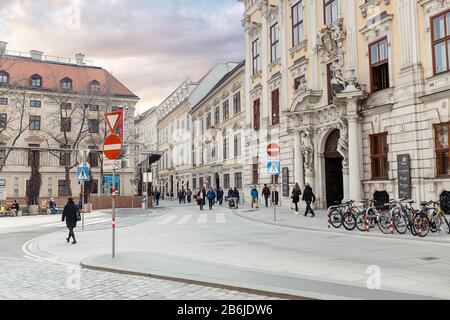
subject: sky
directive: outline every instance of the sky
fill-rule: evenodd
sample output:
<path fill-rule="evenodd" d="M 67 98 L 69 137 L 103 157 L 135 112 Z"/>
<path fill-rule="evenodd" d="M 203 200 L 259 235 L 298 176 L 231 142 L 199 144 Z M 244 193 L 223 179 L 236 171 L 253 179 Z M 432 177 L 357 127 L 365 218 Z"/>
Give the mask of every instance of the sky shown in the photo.
<path fill-rule="evenodd" d="M 74 57 L 76 53 L 86 54 L 86 60 L 92 60 L 96 66 L 100 66 L 111 72 L 133 92 L 141 98 L 138 107 L 138 112 L 142 112 L 160 103 L 185 80 L 197 81 L 217 63 L 244 60 L 245 37 L 241 22 L 244 6 L 236 0 L 38 0 L 0 0 L 0 41 L 8 42 L 7 50 L 22 51 L 39 50 L 50 56 Z"/>

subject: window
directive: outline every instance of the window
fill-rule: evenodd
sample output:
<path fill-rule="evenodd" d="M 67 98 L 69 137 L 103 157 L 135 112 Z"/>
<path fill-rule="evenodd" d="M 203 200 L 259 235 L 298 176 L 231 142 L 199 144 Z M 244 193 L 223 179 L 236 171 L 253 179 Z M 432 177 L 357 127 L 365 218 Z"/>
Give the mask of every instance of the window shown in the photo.
<path fill-rule="evenodd" d="M 212 125 L 211 120 L 212 122 L 211 113 L 208 113 L 206 119 L 206 127 L 207 129 L 211 128 Z"/>
<path fill-rule="evenodd" d="M 69 186 L 68 181 L 64 180 L 58 180 L 58 196 L 61 197 L 65 197 L 70 196 L 68 190 L 69 192 Z"/>
<path fill-rule="evenodd" d="M 7 114 L 5 113 L 0 113 L 0 129 L 6 129 L 7 127 Z"/>
<path fill-rule="evenodd" d="M 0 105 L 8 105 L 8 98 L 0 98 Z"/>
<path fill-rule="evenodd" d="M 254 101 L 253 110 L 253 127 L 255 131 L 261 130 L 260 129 L 260 100 L 258 99 Z"/>
<path fill-rule="evenodd" d="M 72 104 L 70 103 L 61 103 L 61 109 L 66 110 L 71 110 L 72 108 Z"/>
<path fill-rule="evenodd" d="M 256 184 L 255 185 L 259 183 L 259 167 L 258 163 L 252 165 L 252 184 Z"/>
<path fill-rule="evenodd" d="M 375 179 L 388 179 L 388 172 L 389 168 L 388 163 L 388 155 L 389 149 L 388 151 L 387 137 L 388 133 L 379 133 L 381 134 L 370 135 L 370 148 L 371 156 L 372 178 Z"/>
<path fill-rule="evenodd" d="M 450 153 L 449 141 L 450 123 L 443 123 L 441 124 L 434 125 L 435 133 L 435 142 L 437 165 L 437 172 L 438 176 L 446 176 L 450 175 L 449 155 Z"/>
<path fill-rule="evenodd" d="M 271 94 L 272 98 L 272 125 L 276 125 L 280 123 L 280 117 L 279 98 L 279 89 L 277 89 L 271 92 L 273 93 Z"/>
<path fill-rule="evenodd" d="M 280 44 L 279 27 L 278 23 L 275 23 L 270 29 L 271 52 L 271 62 L 273 62 L 277 61 L 280 57 Z"/>
<path fill-rule="evenodd" d="M 68 152 L 60 152 L 60 159 L 59 157 L 60 162 L 60 166 L 65 167 L 70 166 L 70 151 Z M 60 148 L 63 149 L 70 149 L 70 146 L 68 145 L 60 145 Z"/>
<path fill-rule="evenodd" d="M 61 132 L 71 132 L 71 118 L 61 118 Z"/>
<path fill-rule="evenodd" d="M 30 100 L 30 107 L 35 108 L 41 108 L 41 101 L 35 100 Z"/>
<path fill-rule="evenodd" d="M 371 75 L 371 85 L 372 93 L 386 89 L 390 87 L 389 80 L 388 45 L 387 37 L 374 43 L 369 46 L 370 63 Z"/>
<path fill-rule="evenodd" d="M 52 180 L 53 181 L 52 177 L 48 177 L 48 196 L 51 196 L 49 197 L 53 196 L 53 184 Z"/>
<path fill-rule="evenodd" d="M 224 174 L 224 189 L 229 189 L 230 187 L 230 174 Z"/>
<path fill-rule="evenodd" d="M 299 90 L 299 89 L 302 85 L 306 84 L 306 79 L 305 75 L 303 75 L 294 79 L 294 90 Z"/>
<path fill-rule="evenodd" d="M 223 119 L 226 120 L 229 118 L 229 102 L 227 99 L 223 104 Z"/>
<path fill-rule="evenodd" d="M 6 159 L 6 143 L 2 142 L 0 142 L 0 167 L 5 165 Z"/>
<path fill-rule="evenodd" d="M 33 88 L 38 88 L 42 87 L 42 77 L 40 75 L 36 74 L 32 76 L 31 75 L 30 82 L 30 86 Z"/>
<path fill-rule="evenodd" d="M 96 92 L 96 93 L 100 92 L 101 86 L 100 88 L 100 83 L 98 81 L 94 80 L 95 81 L 91 81 L 89 87 L 90 85 L 90 91 L 92 92 Z"/>
<path fill-rule="evenodd" d="M 292 35 L 293 47 L 297 46 L 298 45 L 303 41 L 304 41 L 304 11 L 302 2 L 298 3 L 292 7 Z"/>
<path fill-rule="evenodd" d="M 0 71 L 0 86 L 4 86 L 8 84 L 9 82 L 9 74 L 5 71 L 1 70 L 3 71 Z"/>
<path fill-rule="evenodd" d="M 92 169 L 93 168 L 97 168 L 99 163 L 99 152 L 95 151 L 93 151 L 97 148 L 94 146 L 89 146 L 89 150 L 90 148 L 91 150 L 88 156 L 88 161 Z"/>
<path fill-rule="evenodd" d="M 235 187 L 238 189 L 242 189 L 242 173 L 235 173 Z"/>
<path fill-rule="evenodd" d="M 235 94 L 234 94 L 233 98 L 234 114 L 237 114 L 241 112 L 241 93 L 239 92 Z"/>
<path fill-rule="evenodd" d="M 271 178 L 271 184 L 274 185 L 278 185 L 279 183 L 279 176 L 277 175 L 272 175 Z"/>
<path fill-rule="evenodd" d="M 214 124 L 216 125 L 220 123 L 220 107 L 216 107 L 214 113 Z"/>
<path fill-rule="evenodd" d="M 99 120 L 97 119 L 89 119 L 88 125 L 89 127 L 89 133 L 99 133 Z"/>
<path fill-rule="evenodd" d="M 433 18 L 432 19 L 432 41 L 433 53 L 434 73 L 437 74 L 449 71 L 450 69 L 450 10 L 449 10 Z"/>
<path fill-rule="evenodd" d="M 41 121 L 41 117 L 39 116 L 30 116 L 29 119 L 29 129 L 32 130 L 40 130 Z"/>
<path fill-rule="evenodd" d="M 238 157 L 241 156 L 241 134 L 239 133 L 234 136 L 234 157 Z"/>
<path fill-rule="evenodd" d="M 225 137 L 223 139 L 223 160 L 226 160 L 228 157 L 228 153 L 229 147 L 228 149 L 229 143 L 229 139 Z"/>
<path fill-rule="evenodd" d="M 338 18 L 338 9 L 339 3 L 338 5 L 338 0 L 324 0 L 324 18 L 325 24 L 329 25 L 336 21 Z"/>
<path fill-rule="evenodd" d="M 99 106 L 97 105 L 89 105 L 88 108 L 90 112 L 98 112 L 99 110 Z"/>
<path fill-rule="evenodd" d="M 35 166 L 39 166 L 40 164 L 40 154 L 39 150 L 40 146 L 39 144 L 30 144 L 27 146 L 31 149 L 28 150 L 28 166 L 32 167 L 34 163 Z"/>
<path fill-rule="evenodd" d="M 72 81 L 71 79 L 66 77 L 60 81 L 60 88 L 65 91 L 71 91 L 72 89 Z"/>
<path fill-rule="evenodd" d="M 253 73 L 254 75 L 259 73 L 260 71 L 261 66 L 260 63 L 260 43 L 259 39 L 256 39 L 252 44 L 252 53 L 253 69 Z"/>

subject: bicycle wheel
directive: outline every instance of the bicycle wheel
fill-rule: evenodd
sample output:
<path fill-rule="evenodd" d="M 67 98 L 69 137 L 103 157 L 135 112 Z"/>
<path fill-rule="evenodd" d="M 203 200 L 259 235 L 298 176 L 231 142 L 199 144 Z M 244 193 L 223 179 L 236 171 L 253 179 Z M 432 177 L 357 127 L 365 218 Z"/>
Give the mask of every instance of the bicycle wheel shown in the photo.
<path fill-rule="evenodd" d="M 391 215 L 389 211 L 387 210 L 385 210 L 381 212 L 378 217 L 378 226 L 381 232 L 385 234 L 389 234 L 390 232 L 391 220 Z"/>
<path fill-rule="evenodd" d="M 401 213 L 400 212 L 396 212 L 393 216 L 394 226 L 396 231 L 401 234 L 405 234 L 407 232 L 408 228 L 409 222 L 405 216 Z"/>
<path fill-rule="evenodd" d="M 343 217 L 341 211 L 338 209 L 333 209 L 329 214 L 329 219 L 332 226 L 337 229 L 341 227 L 343 223 Z"/>
<path fill-rule="evenodd" d="M 356 227 L 356 219 L 355 215 L 352 212 L 348 212 L 343 215 L 343 224 L 346 230 L 347 229 L 349 231 L 353 231 Z"/>
<path fill-rule="evenodd" d="M 445 231 L 449 234 L 450 234 L 450 227 L 449 223 L 445 217 L 440 218 L 444 221 L 442 221 L 442 226 Z"/>
<path fill-rule="evenodd" d="M 430 227 L 431 232 L 434 233 L 435 233 L 441 230 L 442 221 L 441 217 L 439 217 L 436 211 L 437 210 L 432 209 L 432 211 L 429 215 Z"/>
<path fill-rule="evenodd" d="M 366 214 L 365 212 L 361 212 L 356 215 L 356 226 L 358 229 L 359 230 L 363 232 L 366 231 Z"/>
<path fill-rule="evenodd" d="M 414 229 L 416 234 L 420 237 L 424 238 L 424 237 L 428 236 L 428 235 L 430 231 L 430 221 L 427 216 L 419 216 L 415 217 L 412 223 L 412 229 Z"/>

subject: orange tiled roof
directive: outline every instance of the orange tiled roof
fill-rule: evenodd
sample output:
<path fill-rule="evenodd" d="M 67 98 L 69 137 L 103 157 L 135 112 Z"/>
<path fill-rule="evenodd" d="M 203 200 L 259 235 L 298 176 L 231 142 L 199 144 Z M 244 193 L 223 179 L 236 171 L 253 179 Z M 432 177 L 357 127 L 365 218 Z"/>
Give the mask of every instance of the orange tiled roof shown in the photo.
<path fill-rule="evenodd" d="M 50 90 L 59 88 L 61 80 L 67 77 L 71 79 L 74 92 L 82 92 L 87 89 L 91 81 L 95 80 L 99 82 L 101 86 L 101 92 L 105 93 L 107 87 L 110 87 L 110 94 L 116 96 L 137 97 L 118 80 L 108 72 L 102 68 L 76 65 L 62 64 L 54 63 L 45 61 L 33 60 L 29 58 L 22 58 L 10 56 L 5 56 L 0 63 L 0 69 L 5 71 L 10 75 L 9 84 L 19 83 L 24 86 L 29 86 L 29 81 L 32 75 L 39 74 L 42 78 L 42 89 Z"/>

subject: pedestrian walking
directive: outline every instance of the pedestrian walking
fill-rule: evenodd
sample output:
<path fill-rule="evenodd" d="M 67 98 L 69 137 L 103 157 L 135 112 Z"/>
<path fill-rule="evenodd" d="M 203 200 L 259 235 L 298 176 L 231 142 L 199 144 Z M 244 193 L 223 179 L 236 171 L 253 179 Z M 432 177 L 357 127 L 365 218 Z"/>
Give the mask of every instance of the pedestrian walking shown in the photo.
<path fill-rule="evenodd" d="M 155 193 L 155 197 L 154 195 L 155 201 L 155 205 L 158 206 L 159 206 L 160 196 L 161 198 L 161 194 L 158 189 Z"/>
<path fill-rule="evenodd" d="M 207 194 L 207 196 L 209 204 L 209 210 L 212 210 L 213 208 L 214 203 L 216 198 L 216 194 L 212 188 L 211 187 Z"/>
<path fill-rule="evenodd" d="M 232 193 L 233 197 L 234 199 L 235 197 L 235 208 L 238 209 L 240 200 L 240 195 L 238 189 L 235 187 Z"/>
<path fill-rule="evenodd" d="M 18 200 L 14 200 L 12 205 L 11 206 L 11 212 L 12 216 L 17 216 L 20 209 L 20 206 L 18 202 L 16 201 Z"/>
<path fill-rule="evenodd" d="M 265 206 L 268 207 L 270 194 L 271 193 L 269 188 L 266 183 L 265 185 L 264 183 L 264 187 L 262 191 L 262 194 L 264 198 L 265 202 Z"/>
<path fill-rule="evenodd" d="M 259 194 L 256 186 L 254 186 L 251 191 L 250 193 L 252 201 L 252 207 L 253 209 L 256 204 L 256 208 L 259 208 L 259 203 L 258 205 L 259 198 Z"/>
<path fill-rule="evenodd" d="M 303 201 L 307 202 L 306 203 L 306 209 L 305 216 L 307 216 L 309 212 L 312 214 L 312 217 L 315 217 L 315 214 L 311 204 L 316 202 L 316 198 L 311 187 L 309 183 L 307 183 L 303 195 Z"/>
<path fill-rule="evenodd" d="M 219 205 L 222 205 L 223 204 L 224 192 L 222 188 L 219 188 L 217 192 L 217 200 L 219 203 Z"/>
<path fill-rule="evenodd" d="M 51 198 L 49 202 L 49 206 L 51 214 L 53 215 L 57 213 L 57 205 L 55 200 L 53 199 L 55 198 Z"/>
<path fill-rule="evenodd" d="M 79 209 L 75 203 L 74 202 L 73 198 L 68 198 L 67 204 L 64 208 L 62 216 L 62 222 L 66 221 L 66 225 L 69 230 L 69 237 L 66 239 L 69 244 L 71 237 L 73 240 L 72 244 L 77 244 L 75 237 L 74 230 L 76 227 L 80 217 L 80 213 Z"/>
<path fill-rule="evenodd" d="M 299 214 L 299 212 L 298 203 L 300 202 L 301 190 L 301 189 L 298 183 L 296 183 L 292 191 L 292 196 L 291 194 L 292 202 L 295 206 L 295 213 L 298 214 Z"/>
<path fill-rule="evenodd" d="M 187 200 L 188 204 L 190 204 L 192 200 L 192 192 L 189 188 L 188 190 L 187 193 Z"/>
<path fill-rule="evenodd" d="M 279 193 L 276 188 L 275 186 L 274 189 L 273 189 L 271 197 L 272 203 L 274 206 L 278 206 L 279 202 Z"/>
<path fill-rule="evenodd" d="M 206 194 L 204 193 L 202 189 L 198 189 L 197 194 L 196 201 L 197 199 L 197 204 L 199 205 L 200 209 L 200 211 L 202 211 L 204 210 L 203 206 L 204 208 Z"/>

